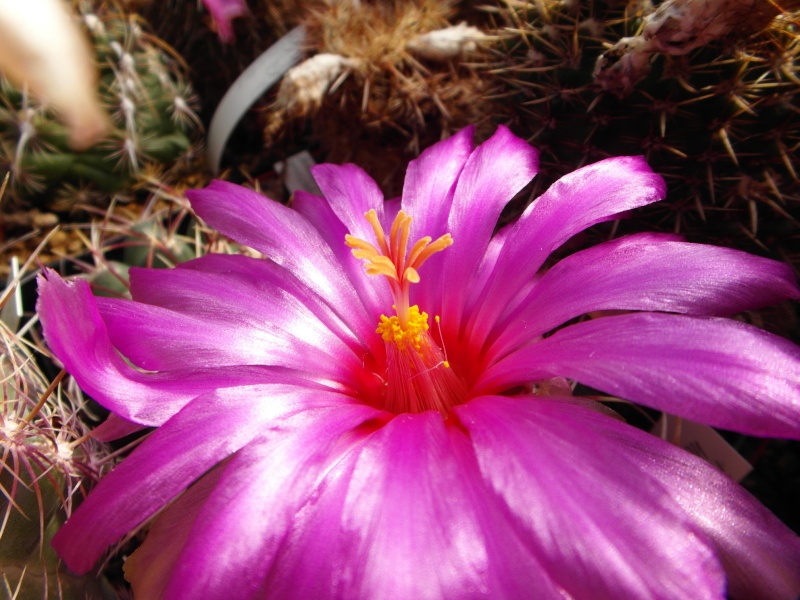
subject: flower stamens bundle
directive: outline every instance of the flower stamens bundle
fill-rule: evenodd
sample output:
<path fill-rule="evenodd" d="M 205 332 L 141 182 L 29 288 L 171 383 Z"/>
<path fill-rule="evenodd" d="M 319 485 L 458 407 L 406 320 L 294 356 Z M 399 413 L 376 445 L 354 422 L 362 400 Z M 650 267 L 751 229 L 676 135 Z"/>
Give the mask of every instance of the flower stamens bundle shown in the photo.
<path fill-rule="evenodd" d="M 420 311 L 417 305 L 410 305 L 410 287 L 420 281 L 419 269 L 428 258 L 452 245 L 453 239 L 448 233 L 433 241 L 429 235 L 421 238 L 407 251 L 412 217 L 400 210 L 392 223 L 388 242 L 376 211 L 372 209 L 364 215 L 374 231 L 377 246 L 349 234 L 344 238 L 356 258 L 365 260 L 365 270 L 368 275 L 385 277 L 389 284 L 394 301 L 393 308 L 397 314 L 390 317 L 382 314 L 376 331 L 385 342 L 387 357 L 385 409 L 396 414 L 407 412 L 417 413 L 429 410 L 437 410 L 447 416 L 451 408 L 465 399 L 467 391 L 465 384 L 452 371 L 442 351 L 429 334 L 428 313 Z"/>

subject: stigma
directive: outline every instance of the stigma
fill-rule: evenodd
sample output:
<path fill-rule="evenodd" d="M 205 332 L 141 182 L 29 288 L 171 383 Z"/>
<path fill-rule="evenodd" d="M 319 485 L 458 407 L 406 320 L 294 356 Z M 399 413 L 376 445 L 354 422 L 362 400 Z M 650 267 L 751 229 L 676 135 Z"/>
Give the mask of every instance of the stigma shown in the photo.
<path fill-rule="evenodd" d="M 408 248 L 411 217 L 401 210 L 397 215 L 387 237 L 374 209 L 364 214 L 375 234 L 375 244 L 349 235 L 345 235 L 345 242 L 352 250 L 354 257 L 364 260 L 367 275 L 384 276 L 392 292 L 394 316 L 381 315 L 376 331 L 386 344 L 386 373 L 379 374 L 385 381 L 384 409 L 397 413 L 437 410 L 447 415 L 453 406 L 462 402 L 466 394 L 466 386 L 452 370 L 444 352 L 431 336 L 427 313 L 410 304 L 411 285 L 420 282 L 419 269 L 428 258 L 454 244 L 449 233 L 434 240 L 426 235 Z"/>
<path fill-rule="evenodd" d="M 364 214 L 375 234 L 377 246 L 348 234 L 345 238 L 345 242 L 351 249 L 355 257 L 366 261 L 365 267 L 367 275 L 381 275 L 387 278 L 394 301 L 394 308 L 400 325 L 404 328 L 408 325 L 410 313 L 409 294 L 411 285 L 420 281 L 418 270 L 424 262 L 434 254 L 452 245 L 453 239 L 448 233 L 434 241 L 427 236 L 420 239 L 408 250 L 411 217 L 401 210 L 397 215 L 391 227 L 388 241 L 375 210 L 371 210 Z"/>

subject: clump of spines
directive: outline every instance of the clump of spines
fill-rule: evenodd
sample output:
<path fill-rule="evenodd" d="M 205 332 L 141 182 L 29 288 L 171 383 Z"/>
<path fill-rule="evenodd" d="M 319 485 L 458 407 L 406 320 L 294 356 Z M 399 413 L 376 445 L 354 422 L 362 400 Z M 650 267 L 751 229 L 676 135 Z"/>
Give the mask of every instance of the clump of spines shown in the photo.
<path fill-rule="evenodd" d="M 797 69 L 800 46 L 795 13 L 786 13 L 771 21 L 765 29 L 742 37 L 726 36 L 683 55 L 656 54 L 648 57 L 649 72 L 624 94 L 605 91 L 593 76 L 599 56 L 615 60 L 608 50 L 628 52 L 618 41 L 628 37 L 630 46 L 640 38 L 649 2 L 514 2 L 492 11 L 498 33 L 505 31 L 505 44 L 495 50 L 495 70 L 515 108 L 512 125 L 542 151 L 542 170 L 536 185 L 541 189 L 577 166 L 614 155 L 645 154 L 650 165 L 668 179 L 669 199 L 651 208 L 650 217 L 667 228 L 706 241 L 774 251 L 779 242 L 786 249 L 787 237 L 800 238 L 800 224 L 796 219 L 800 190 L 796 168 L 800 143 L 800 111 L 796 108 L 800 84 Z"/>
<path fill-rule="evenodd" d="M 139 18 L 114 6 L 98 2 L 96 6 L 76 2 L 76 7 L 94 48 L 100 75 L 99 91 L 102 102 L 111 115 L 113 130 L 103 141 L 83 152 L 72 151 L 67 144 L 67 130 L 47 108 L 0 78 L 0 170 L 12 173 L 11 198 L 29 200 L 34 197 L 49 197 L 58 196 L 57 208 L 68 208 L 72 200 L 69 190 L 79 190 L 82 198 L 89 192 L 98 196 L 127 191 L 138 182 L 139 174 L 167 170 L 179 159 L 192 155 L 194 139 L 201 126 L 195 114 L 196 98 L 186 80 L 181 60 L 161 41 L 149 34 Z"/>
<path fill-rule="evenodd" d="M 83 496 L 105 467 L 110 466 L 104 446 L 88 435 L 89 428 L 78 416 L 83 403 L 78 394 L 67 389 L 63 372 L 50 382 L 38 367 L 35 356 L 38 351 L 0 321 L 0 491 L 0 574 L 9 597 L 66 598 L 114 598 L 106 582 L 92 577 L 76 577 L 64 571 L 48 542 L 71 511 L 75 500 Z"/>

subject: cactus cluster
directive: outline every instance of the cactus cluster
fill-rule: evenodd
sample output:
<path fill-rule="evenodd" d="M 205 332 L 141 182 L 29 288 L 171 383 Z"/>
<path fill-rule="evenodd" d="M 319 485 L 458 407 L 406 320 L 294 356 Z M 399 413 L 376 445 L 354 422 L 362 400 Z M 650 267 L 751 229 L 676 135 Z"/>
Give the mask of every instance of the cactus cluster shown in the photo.
<path fill-rule="evenodd" d="M 800 112 L 797 107 L 800 90 L 798 13 L 781 13 L 778 2 L 692 2 L 673 0 L 654 8 L 650 2 L 591 1 L 579 2 L 513 0 L 492 11 L 498 33 L 505 32 L 503 44 L 495 47 L 495 69 L 513 106 L 513 126 L 542 150 L 542 173 L 538 185 L 545 186 L 572 168 L 613 155 L 645 154 L 651 166 L 668 180 L 669 199 L 647 217 L 669 229 L 706 241 L 755 247 L 792 260 L 787 240 L 799 236 L 800 226 L 797 220 L 800 189 L 796 167 L 800 145 Z M 749 28 L 734 20 L 744 14 L 759 15 Z M 742 4 L 753 5 L 742 15 L 731 12 Z"/>
<path fill-rule="evenodd" d="M 179 159 L 191 154 L 193 139 L 201 126 L 194 112 L 196 99 L 183 74 L 182 62 L 163 42 L 148 33 L 141 19 L 110 4 L 76 2 L 76 8 L 94 48 L 100 74 L 99 91 L 101 99 L 111 116 L 113 128 L 107 138 L 88 150 L 79 153 L 69 148 L 67 130 L 46 107 L 38 103 L 24 90 L 14 89 L 7 81 L 0 79 L 0 172 L 11 172 L 11 198 L 30 202 L 35 198 L 48 197 L 50 207 L 57 196 L 56 208 L 68 208 L 76 199 L 83 200 L 95 193 L 107 194 L 127 191 L 144 177 L 151 176 L 170 167 Z"/>
<path fill-rule="evenodd" d="M 53 367 L 52 357 L 36 342 L 35 323 L 29 320 L 18 334 L 1 320 L 9 311 L 0 310 L 0 505 L 0 586 L 7 593 L 0 597 L 111 600 L 130 594 L 122 578 L 121 557 L 137 540 L 125 541 L 113 551 L 101 570 L 78 578 L 65 570 L 50 545 L 51 538 L 93 484 L 143 437 L 106 446 L 88 434 L 100 418 L 98 405 L 83 397 L 75 381 L 62 372 L 54 378 L 47 377 L 37 364 Z M 117 202 L 105 210 L 105 220 L 93 222 L 82 237 L 87 251 L 69 258 L 60 268 L 74 272 L 90 283 L 97 295 L 129 297 L 128 273 L 130 266 L 169 267 L 212 251 L 226 253 L 252 252 L 234 245 L 195 220 L 185 199 L 166 190 L 156 190 L 142 208 Z M 13 301 L 13 293 L 0 289 L 0 309 Z"/>
<path fill-rule="evenodd" d="M 702 241 L 739 246 L 800 264 L 798 208 L 800 197 L 797 163 L 800 146 L 799 71 L 800 39 L 798 1 L 742 0 L 666 0 L 657 4 L 648 0 L 498 0 L 480 6 L 410 0 L 406 2 L 331 3 L 308 12 L 304 20 L 312 53 L 329 58 L 319 73 L 331 73 L 321 95 L 310 102 L 298 102 L 306 91 L 289 81 L 294 74 L 289 72 L 267 118 L 267 148 L 278 138 L 276 131 L 291 131 L 292 118 L 302 117 L 318 160 L 354 161 L 379 174 L 379 182 L 390 196 L 399 193 L 389 169 L 402 170 L 406 161 L 429 143 L 468 123 L 484 124 L 478 135 L 504 122 L 542 151 L 542 170 L 535 183 L 540 190 L 576 167 L 614 155 L 645 154 L 652 167 L 668 179 L 669 201 L 644 212 L 648 229 L 658 226 Z M 461 20 L 480 28 L 479 51 L 434 61 L 413 50 L 424 33 L 457 25 Z M 331 55 L 340 57 L 332 70 Z"/>
<path fill-rule="evenodd" d="M 88 436 L 88 426 L 77 417 L 81 403 L 78 389 L 61 382 L 63 374 L 50 382 L 37 366 L 33 350 L 0 320 L 0 484 L 0 583 L 7 598 L 57 598 L 72 599 L 116 597 L 106 581 L 92 577 L 76 577 L 64 571 L 49 542 L 76 502 L 88 491 L 88 487 L 101 473 L 106 455 L 101 444 Z"/>

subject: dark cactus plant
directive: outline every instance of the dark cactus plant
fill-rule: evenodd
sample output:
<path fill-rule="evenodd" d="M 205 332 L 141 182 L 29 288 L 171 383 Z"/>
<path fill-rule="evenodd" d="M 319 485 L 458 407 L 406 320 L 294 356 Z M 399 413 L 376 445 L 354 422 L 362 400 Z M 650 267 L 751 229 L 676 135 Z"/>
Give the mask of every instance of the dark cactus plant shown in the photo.
<path fill-rule="evenodd" d="M 471 22 L 465 19 L 467 13 L 476 15 L 473 8 L 452 0 L 369 0 L 362 2 L 309 2 L 300 20 L 306 31 L 307 59 L 285 75 L 266 114 L 265 148 L 284 145 L 299 136 L 307 136 L 319 160 L 327 162 L 355 162 L 367 169 L 386 190 L 393 194 L 399 191 L 406 163 L 424 148 L 472 123 L 487 134 L 492 130 L 496 104 L 492 100 L 491 79 L 483 78 L 471 65 L 489 40 L 478 26 L 486 17 Z"/>
<path fill-rule="evenodd" d="M 767 0 L 693 2 L 670 0 L 655 8 L 649 1 L 571 1 L 511 1 L 492 11 L 498 33 L 505 41 L 495 47 L 495 71 L 501 79 L 512 110 L 513 125 L 542 151 L 541 188 L 579 165 L 615 155 L 644 153 L 652 167 L 668 179 L 669 199 L 650 215 L 651 223 L 706 241 L 752 247 L 792 260 L 800 228 L 797 220 L 800 188 L 796 166 L 800 144 L 799 78 L 797 12 L 783 12 L 791 3 L 774 3 Z"/>

